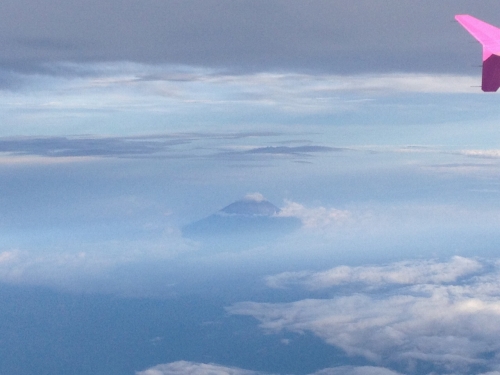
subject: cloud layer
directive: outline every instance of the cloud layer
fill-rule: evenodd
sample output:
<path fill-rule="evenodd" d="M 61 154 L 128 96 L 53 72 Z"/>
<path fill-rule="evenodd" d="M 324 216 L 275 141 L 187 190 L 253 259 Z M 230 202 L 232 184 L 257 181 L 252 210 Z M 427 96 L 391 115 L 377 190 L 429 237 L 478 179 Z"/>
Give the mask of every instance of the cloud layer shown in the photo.
<path fill-rule="evenodd" d="M 385 266 L 360 266 L 356 267 L 340 266 L 321 272 L 288 272 L 266 277 L 267 285 L 274 288 L 281 288 L 293 286 L 303 286 L 308 289 L 314 290 L 332 287 L 351 283 L 364 285 L 373 288 L 390 285 L 437 284 L 452 283 L 463 277 L 469 276 L 482 270 L 483 266 L 476 260 L 455 256 L 450 262 L 442 263 L 431 261 L 407 261 L 395 263 Z"/>
<path fill-rule="evenodd" d="M 409 0 L 390 0 L 376 5 L 368 0 L 361 0 L 353 4 L 338 0 L 322 0 L 306 3 L 299 0 L 277 0 L 272 2 L 261 0 L 235 2 L 230 0 L 151 0 L 141 3 L 131 0 L 116 1 L 110 0 L 76 0 L 71 2 L 42 0 L 4 1 L 0 18 L 0 64 L 8 68 L 31 69 L 56 61 L 125 61 L 198 65 L 229 68 L 236 70 L 295 69 L 315 69 L 340 73 L 352 72 L 409 71 L 465 71 L 467 66 L 466 57 L 469 48 L 467 36 L 458 26 L 450 23 L 454 14 L 467 12 L 494 22 L 490 15 L 498 13 L 499 7 L 495 1 L 470 2 L 463 0 L 432 2 L 417 7 Z M 463 64 L 456 63 L 460 58 L 465 60 Z M 412 22 L 406 22 L 411 13 Z"/>
<path fill-rule="evenodd" d="M 235 368 L 220 366 L 221 365 L 197 363 L 184 361 L 180 361 L 171 363 L 158 365 L 152 368 L 142 371 L 136 373 L 136 375 L 257 375 L 260 373 L 252 371 Z"/>
<path fill-rule="evenodd" d="M 295 217 L 301 220 L 303 225 L 307 229 L 323 229 L 331 227 L 335 225 L 344 223 L 350 219 L 350 215 L 349 211 L 332 208 L 316 207 L 309 208 L 299 203 L 290 201 L 285 201 L 285 205 L 277 216 L 282 217 Z"/>
<path fill-rule="evenodd" d="M 444 373 L 466 374 L 498 370 L 500 366 L 500 331 L 496 322 L 500 316 L 500 269 L 497 263 L 480 263 L 476 260 L 456 257 L 445 263 L 429 262 L 401 262 L 382 267 L 370 267 L 338 268 L 317 274 L 282 274 L 268 280 L 274 287 L 295 279 L 311 288 L 332 287 L 341 283 L 365 283 L 376 286 L 393 286 L 386 291 L 367 290 L 353 294 L 341 294 L 329 299 L 307 299 L 289 303 L 266 303 L 244 302 L 233 305 L 227 309 L 232 314 L 253 316 L 261 322 L 261 328 L 269 332 L 290 331 L 299 333 L 312 332 L 327 343 L 343 349 L 349 356 L 361 355 L 376 364 L 410 373 L 417 373 L 425 368 Z"/>
<path fill-rule="evenodd" d="M 232 73 L 222 70 L 188 66 L 111 63 L 58 63 L 40 74 L 0 72 L 0 98 L 0 113 L 3 119 L 0 130 L 4 136 L 35 135 L 45 136 L 92 135 L 109 136 L 138 135 L 164 133 L 166 128 L 174 132 L 246 131 L 290 131 L 292 123 L 296 132 L 318 132 L 317 125 L 330 124 L 327 133 L 346 123 L 392 124 L 397 117 L 398 126 L 410 121 L 440 122 L 444 110 L 462 121 L 473 115 L 486 116 L 492 111 L 478 95 L 467 97 L 458 94 L 480 94 L 480 90 L 472 88 L 481 78 L 477 75 L 457 75 L 430 73 L 399 73 L 339 75 L 313 71 L 305 73 L 288 72 Z M 320 144 L 260 145 L 240 151 L 256 157 L 263 154 L 286 155 L 302 155 L 342 150 L 351 143 L 339 143 L 329 146 Z M 377 138 L 395 136 L 383 131 L 366 141 L 375 142 Z M 346 136 L 345 132 L 334 138 L 338 141 Z M 357 136 L 354 143 L 366 142 Z M 438 103 L 437 97 L 451 104 Z"/>
<path fill-rule="evenodd" d="M 208 364 L 183 361 L 169 363 L 158 365 L 147 370 L 136 372 L 136 375 L 260 375 L 265 375 L 265 373 L 252 371 L 231 367 L 227 367 L 214 364 Z M 355 367 L 353 366 L 341 366 L 343 367 L 330 368 L 324 369 L 309 375 L 397 375 L 399 374 L 388 369 L 378 367 L 366 366 Z"/>

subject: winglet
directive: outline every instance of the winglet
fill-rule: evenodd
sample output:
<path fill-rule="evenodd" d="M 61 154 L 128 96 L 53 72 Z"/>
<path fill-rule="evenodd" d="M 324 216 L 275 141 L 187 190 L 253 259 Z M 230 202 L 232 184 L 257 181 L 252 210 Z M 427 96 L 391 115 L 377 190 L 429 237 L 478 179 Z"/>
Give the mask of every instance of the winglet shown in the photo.
<path fill-rule="evenodd" d="M 482 44 L 483 48 L 483 65 L 482 86 L 482 90 L 486 92 L 496 92 L 500 86 L 500 29 L 485 22 L 468 15 L 456 15 L 455 18 L 472 36 Z"/>

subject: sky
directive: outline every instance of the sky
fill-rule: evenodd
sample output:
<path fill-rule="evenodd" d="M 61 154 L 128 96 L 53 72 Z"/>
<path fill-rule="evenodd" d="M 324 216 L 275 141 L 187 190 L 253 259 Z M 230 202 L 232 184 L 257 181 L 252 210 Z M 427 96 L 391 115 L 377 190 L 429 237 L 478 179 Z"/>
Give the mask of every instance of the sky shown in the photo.
<path fill-rule="evenodd" d="M 500 355 L 497 322 L 500 312 L 500 187 L 499 108 L 495 94 L 481 92 L 481 47 L 454 19 L 455 14 L 469 14 L 500 27 L 500 5 L 497 1 L 317 0 L 100 0 L 4 0 L 0 5 L 0 333 L 0 374 L 191 375 L 225 374 L 360 375 L 500 374 Z M 227 215 L 221 209 L 239 200 L 256 205 L 267 200 L 280 209 L 271 217 Z M 192 237 L 185 228 L 217 222 L 217 232 Z"/>

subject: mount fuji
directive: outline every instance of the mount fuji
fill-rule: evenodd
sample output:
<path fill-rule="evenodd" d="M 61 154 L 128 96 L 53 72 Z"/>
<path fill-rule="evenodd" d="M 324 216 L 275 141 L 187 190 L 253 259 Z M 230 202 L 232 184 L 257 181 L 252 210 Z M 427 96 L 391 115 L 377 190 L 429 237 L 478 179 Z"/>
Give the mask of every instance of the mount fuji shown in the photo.
<path fill-rule="evenodd" d="M 278 237 L 292 232 L 301 226 L 301 222 L 298 218 L 279 216 L 281 209 L 268 201 L 260 194 L 254 193 L 246 196 L 242 199 L 230 204 L 219 211 L 209 216 L 184 227 L 182 231 L 184 237 L 196 240 L 211 246 L 215 246 L 220 249 L 230 251 L 244 247 L 261 245 Z"/>

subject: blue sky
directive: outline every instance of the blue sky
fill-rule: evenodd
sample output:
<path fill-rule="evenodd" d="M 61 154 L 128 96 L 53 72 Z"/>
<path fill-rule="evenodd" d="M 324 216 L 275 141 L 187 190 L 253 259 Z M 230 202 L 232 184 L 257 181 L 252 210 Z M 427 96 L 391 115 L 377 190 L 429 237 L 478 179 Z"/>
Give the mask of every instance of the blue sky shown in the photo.
<path fill-rule="evenodd" d="M 500 167 L 497 95 L 479 91 L 481 47 L 452 19 L 455 14 L 468 13 L 500 26 L 499 5 L 492 1 L 421 1 L 358 1 L 227 1 L 221 0 L 64 2 L 21 0 L 0 4 L 0 295 L 3 301 L 0 349 L 9 360 L 0 365 L 0 373 L 13 374 L 198 374 L 496 374 L 500 369 L 496 321 L 499 313 L 498 254 L 500 216 L 498 171 Z M 295 218 L 300 224 L 298 229 L 271 237 L 234 235 L 214 242 L 186 237 L 183 228 L 243 198 L 268 200 L 281 209 L 278 218 Z"/>

